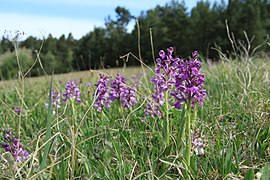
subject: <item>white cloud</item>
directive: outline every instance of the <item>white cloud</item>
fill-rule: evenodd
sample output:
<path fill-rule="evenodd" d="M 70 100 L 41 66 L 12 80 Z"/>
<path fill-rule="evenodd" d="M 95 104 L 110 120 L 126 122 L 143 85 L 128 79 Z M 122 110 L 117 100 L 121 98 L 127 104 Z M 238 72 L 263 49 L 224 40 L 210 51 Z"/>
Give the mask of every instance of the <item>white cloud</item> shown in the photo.
<path fill-rule="evenodd" d="M 50 17 L 42 16 L 34 16 L 21 14 L 9 13 L 0 13 L 0 20 L 1 24 L 0 29 L 1 38 L 5 30 L 12 31 L 19 30 L 20 32 L 24 32 L 28 36 L 34 36 L 40 38 L 46 36 L 50 33 L 55 37 L 59 37 L 63 34 L 67 35 L 71 32 L 74 38 L 78 39 L 87 33 L 91 31 L 96 27 L 104 26 L 104 21 L 92 20 L 81 20 L 69 18 Z"/>

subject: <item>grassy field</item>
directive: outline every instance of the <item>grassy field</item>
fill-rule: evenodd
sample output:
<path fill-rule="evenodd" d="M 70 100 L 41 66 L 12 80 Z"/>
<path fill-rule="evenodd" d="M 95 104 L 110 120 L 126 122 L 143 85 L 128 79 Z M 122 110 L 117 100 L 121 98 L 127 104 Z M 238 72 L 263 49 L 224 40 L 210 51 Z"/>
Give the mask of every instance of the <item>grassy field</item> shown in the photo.
<path fill-rule="evenodd" d="M 270 61 L 266 59 L 257 59 L 252 62 L 232 61 L 209 65 L 203 64 L 202 70 L 206 75 L 206 80 L 204 84 L 207 94 L 204 105 L 197 108 L 196 120 L 191 123 L 191 140 L 198 139 L 203 143 L 203 153 L 197 155 L 193 146 L 191 150 L 190 162 L 187 167 L 185 160 L 185 139 L 179 139 L 181 128 L 188 115 L 186 107 L 179 109 L 172 108 L 172 104 L 168 104 L 168 108 L 162 107 L 170 122 L 169 143 L 165 140 L 163 132 L 164 123 L 163 122 L 164 116 L 143 120 L 145 107 L 152 97 L 153 86 L 150 80 L 154 75 L 151 70 L 138 68 L 115 69 L 105 70 L 103 72 L 114 77 L 120 71 L 127 79 L 130 87 L 135 83 L 130 76 L 135 75 L 139 81 L 136 91 L 137 104 L 131 108 L 123 108 L 118 101 L 112 103 L 110 108 L 105 108 L 100 112 L 93 106 L 96 89 L 95 84 L 99 81 L 98 71 L 89 71 L 58 75 L 53 76 L 52 88 L 64 93 L 66 82 L 74 80 L 77 84 L 81 93 L 81 102 L 61 102 L 61 106 L 54 115 L 49 111 L 50 107 L 48 96 L 50 89 L 51 76 L 21 80 L 0 82 L 0 94 L 1 100 L 0 109 L 1 142 L 6 140 L 2 137 L 7 129 L 12 131 L 20 140 L 30 155 L 26 160 L 18 162 L 1 147 L 0 151 L 1 157 L 0 177 L 8 179 L 14 178 L 25 179 L 175 179 L 179 178 L 186 179 L 259 179 L 269 179 L 270 143 Z M 14 107 L 21 108 L 20 114 L 15 112 Z M 49 103 L 49 108 L 45 108 L 46 103 Z"/>

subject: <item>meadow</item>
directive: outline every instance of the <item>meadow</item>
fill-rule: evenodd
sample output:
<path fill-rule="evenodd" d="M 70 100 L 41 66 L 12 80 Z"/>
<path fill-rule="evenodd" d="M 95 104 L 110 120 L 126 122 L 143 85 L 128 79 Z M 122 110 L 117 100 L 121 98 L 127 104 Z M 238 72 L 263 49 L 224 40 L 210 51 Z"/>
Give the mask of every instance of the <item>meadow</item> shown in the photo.
<path fill-rule="evenodd" d="M 202 58 L 197 58 L 203 64 L 200 73 L 205 75 L 205 80 L 202 87 L 206 92 L 203 104 L 192 108 L 193 104 L 184 102 L 178 109 L 174 107 L 175 98 L 172 96 L 169 87 L 164 93 L 164 103 L 159 103 L 161 112 L 160 116 L 145 117 L 147 105 L 154 102 L 153 95 L 157 87 L 151 80 L 156 74 L 155 67 L 150 68 L 146 66 L 81 72 L 33 78 L 20 78 L 16 80 L 0 82 L 0 95 L 1 99 L 0 110 L 1 144 L 6 143 L 0 150 L 0 179 L 136 179 L 268 179 L 270 175 L 270 76 L 270 58 L 255 58 L 246 59 L 222 59 L 217 63 L 208 63 Z M 128 80 L 120 82 L 129 94 L 134 93 L 133 103 L 124 105 L 122 99 L 125 94 L 118 95 L 111 99 L 105 97 L 106 91 L 109 87 L 100 90 L 101 84 L 105 86 L 105 77 L 102 82 L 99 73 L 106 75 L 112 85 L 118 73 Z M 109 104 L 106 108 L 105 102 L 98 101 L 101 93 Z M 10 152 L 5 149 L 8 145 L 12 146 Z M 70 97 L 69 93 L 74 90 L 77 92 Z M 14 153 L 16 147 L 21 153 Z M 101 103 L 105 103 L 99 110 Z M 66 84 L 73 81 L 74 84 Z"/>

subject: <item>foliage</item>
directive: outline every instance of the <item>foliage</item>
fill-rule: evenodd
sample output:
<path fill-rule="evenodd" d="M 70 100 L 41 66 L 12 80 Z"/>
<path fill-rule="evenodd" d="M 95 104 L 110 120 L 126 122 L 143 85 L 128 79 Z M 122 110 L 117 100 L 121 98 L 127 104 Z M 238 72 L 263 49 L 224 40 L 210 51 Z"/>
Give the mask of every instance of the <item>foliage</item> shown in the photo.
<path fill-rule="evenodd" d="M 174 179 L 182 176 L 185 171 L 184 158 L 181 151 L 183 142 L 179 141 L 179 130 L 186 118 L 185 108 L 178 110 L 169 106 L 170 110 L 168 114 L 170 121 L 170 140 L 168 145 L 162 134 L 162 121 L 156 118 L 143 120 L 145 101 L 152 98 L 149 92 L 153 92 L 153 87 L 147 86 L 141 81 L 136 91 L 137 95 L 137 104 L 129 109 L 122 108 L 118 101 L 113 101 L 109 109 L 105 108 L 99 113 L 94 106 L 96 86 L 99 72 L 95 72 L 96 75 L 83 74 L 84 79 L 78 80 L 75 75 L 71 76 L 76 83 L 75 91 L 80 90 L 80 104 L 73 101 L 62 101 L 63 95 L 68 89 L 64 89 L 67 84 L 54 80 L 51 86 L 49 77 L 44 81 L 32 79 L 31 81 L 6 82 L 0 92 L 1 102 L 0 124 L 3 129 L 10 129 L 20 137 L 20 141 L 24 144 L 24 148 L 30 154 L 29 158 L 21 163 L 12 161 L 4 149 L 0 149 L 1 159 L 1 167 L 0 174 L 1 178 L 33 178 L 66 179 L 70 178 L 105 179 L 141 179 L 152 178 L 156 179 L 169 178 Z M 269 62 L 264 59 L 253 59 L 252 63 L 235 61 L 221 63 L 209 65 L 203 64 L 202 68 L 206 76 L 204 87 L 207 91 L 207 96 L 203 107 L 198 106 L 197 110 L 196 121 L 192 121 L 191 128 L 197 127 L 191 134 L 193 142 L 189 170 L 188 172 L 192 179 L 206 178 L 211 179 L 236 178 L 243 179 L 253 179 L 259 175 L 265 178 L 269 175 L 269 165 L 266 163 L 270 161 L 269 140 L 270 127 L 269 120 L 270 103 L 269 98 Z M 54 109 L 55 113 L 51 113 L 55 99 L 53 93 L 55 88 L 60 94 L 61 107 Z M 143 75 L 148 79 L 153 76 L 150 71 Z M 51 107 L 45 109 L 45 104 L 50 100 Z M 48 92 L 49 88 L 51 93 L 48 100 Z M 138 67 L 137 72 L 143 72 Z M 112 72 L 114 77 L 118 72 Z M 132 77 L 129 73 L 125 77 Z M 18 114 L 17 107 L 21 107 Z M 20 119 L 21 125 L 17 126 Z M 59 79 L 55 75 L 53 79 Z M 65 81 L 61 75 L 61 80 Z M 128 81 L 134 81 L 128 78 Z M 130 72 L 127 67 L 126 71 Z"/>
<path fill-rule="evenodd" d="M 230 30 L 233 34 L 233 37 L 242 40 L 246 39 L 244 31 L 252 42 L 252 48 L 256 47 L 263 42 L 270 30 L 270 4 L 268 0 L 229 0 L 227 4 L 223 1 L 219 4 L 215 2 L 213 6 L 207 1 L 198 1 L 196 6 L 188 12 L 184 2 L 173 0 L 162 6 L 159 5 L 152 9 L 146 11 L 142 11 L 138 17 L 134 17 L 127 8 L 118 6 L 115 10 L 115 19 L 109 16 L 105 20 L 105 27 L 96 27 L 91 31 L 81 38 L 76 41 L 70 33 L 66 38 L 63 34 L 60 38 L 55 38 L 50 35 L 42 40 L 31 36 L 20 42 L 19 47 L 29 49 L 32 53 L 32 59 L 40 58 L 43 68 L 41 68 L 38 62 L 30 76 L 37 76 L 45 74 L 43 70 L 49 74 L 53 71 L 57 74 L 71 71 L 117 67 L 121 67 L 125 65 L 131 66 L 140 64 L 134 57 L 130 57 L 127 61 L 120 58 L 131 51 L 134 54 L 141 53 L 141 60 L 148 64 L 152 64 L 158 55 L 157 49 L 163 49 L 170 46 L 177 47 L 176 52 L 183 57 L 187 57 L 191 51 L 198 50 L 203 56 L 218 62 L 219 57 L 215 48 L 219 47 L 224 53 L 233 50 L 228 39 L 225 21 L 227 20 Z M 7 37 L 3 37 L 0 42 L 0 53 L 1 59 L 6 57 L 5 53 L 15 50 Z M 269 46 L 264 45 L 259 48 L 267 53 L 270 49 Z M 15 77 L 11 75 L 5 73 L 1 77 L 6 79 Z M 130 23 L 136 20 L 138 20 L 134 27 L 130 30 Z M 4 66 L 0 65 L 1 72 L 5 70 Z M 139 28 L 140 34 L 137 33 Z M 141 51 L 137 48 L 140 46 Z"/>
<path fill-rule="evenodd" d="M 0 66 L 2 67 L 0 70 L 0 75 L 1 73 L 0 80 L 7 79 L 11 79 L 18 78 L 19 70 L 17 63 L 16 56 L 17 55 L 13 52 L 5 52 L 0 58 Z M 31 51 L 27 49 L 21 49 L 19 58 L 22 63 L 22 72 L 25 73 L 30 69 L 34 62 L 31 55 Z"/>

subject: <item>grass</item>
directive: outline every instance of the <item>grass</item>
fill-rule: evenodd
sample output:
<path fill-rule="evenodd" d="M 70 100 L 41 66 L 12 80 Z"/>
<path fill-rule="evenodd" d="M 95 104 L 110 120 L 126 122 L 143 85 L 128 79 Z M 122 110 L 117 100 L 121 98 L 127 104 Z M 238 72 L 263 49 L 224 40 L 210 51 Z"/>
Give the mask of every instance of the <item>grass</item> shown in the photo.
<path fill-rule="evenodd" d="M 184 110 L 170 109 L 169 117 L 171 122 L 170 133 L 170 142 L 168 146 L 162 134 L 162 119 L 147 119 L 145 123 L 141 120 L 146 102 L 151 96 L 152 87 L 145 86 L 146 82 L 142 82 L 138 90 L 139 97 L 137 106 L 129 110 L 119 108 L 119 104 L 114 103 L 110 109 L 106 109 L 102 112 L 97 112 L 92 105 L 95 88 L 94 84 L 98 82 L 98 72 L 91 71 L 58 75 L 54 75 L 52 87 L 64 91 L 65 82 L 72 80 L 78 80 L 82 98 L 82 103 L 75 103 L 75 113 L 70 102 L 63 106 L 52 118 L 48 128 L 47 121 L 48 110 L 44 104 L 49 102 L 48 95 L 50 87 L 50 77 L 26 78 L 24 82 L 20 81 L 0 81 L 0 95 L 1 99 L 0 126 L 4 129 L 11 129 L 17 133 L 20 132 L 20 139 L 25 144 L 25 148 L 31 153 L 31 158 L 22 163 L 9 162 L 6 153 L 1 149 L 1 162 L 0 177 L 8 179 L 12 178 L 31 179 L 138 179 L 178 179 L 185 173 L 184 159 L 181 151 L 183 143 L 176 140 L 179 135 L 178 130 L 185 118 Z M 207 90 L 207 98 L 203 107 L 198 107 L 196 130 L 207 144 L 204 155 L 196 155 L 192 152 L 188 173 L 192 179 L 253 179 L 259 171 L 263 174 L 262 178 L 267 179 L 267 173 L 269 174 L 270 148 L 270 81 L 268 75 L 270 71 L 270 62 L 263 59 L 257 59 L 250 63 L 232 61 L 209 65 L 203 64 L 203 70 L 206 75 L 205 89 Z M 124 76 L 131 78 L 133 74 L 138 75 L 143 71 L 139 68 L 125 68 Z M 110 69 L 102 72 L 115 76 L 120 69 Z M 24 108 L 20 117 L 12 110 L 16 106 Z M 149 79 L 153 76 L 149 71 L 142 80 Z M 46 167 L 42 163 L 47 152 Z M 45 135 L 49 127 L 51 135 Z M 87 81 L 91 83 L 90 87 L 86 86 Z M 18 131 L 18 124 L 20 120 L 20 131 Z"/>

